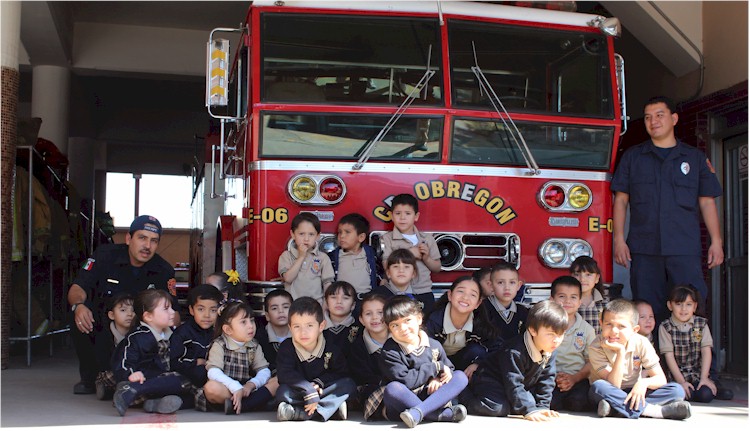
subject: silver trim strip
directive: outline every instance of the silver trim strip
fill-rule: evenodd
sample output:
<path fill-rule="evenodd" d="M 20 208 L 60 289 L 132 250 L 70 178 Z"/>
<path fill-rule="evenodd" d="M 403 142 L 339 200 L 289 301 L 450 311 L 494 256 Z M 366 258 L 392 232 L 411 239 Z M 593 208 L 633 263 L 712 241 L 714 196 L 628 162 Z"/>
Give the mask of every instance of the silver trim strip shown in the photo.
<path fill-rule="evenodd" d="M 459 175 L 530 178 L 526 167 L 500 167 L 461 165 L 457 164 L 445 165 L 414 163 L 375 163 L 371 161 L 358 172 L 387 173 L 393 174 L 400 173 L 447 175 Z M 299 171 L 332 173 L 337 172 L 342 173 L 351 172 L 352 162 L 303 161 L 264 160 L 249 163 L 249 169 L 255 171 Z M 537 178 L 559 180 L 568 180 L 611 181 L 612 174 L 605 172 L 581 171 L 544 168 L 540 174 L 532 178 Z"/>

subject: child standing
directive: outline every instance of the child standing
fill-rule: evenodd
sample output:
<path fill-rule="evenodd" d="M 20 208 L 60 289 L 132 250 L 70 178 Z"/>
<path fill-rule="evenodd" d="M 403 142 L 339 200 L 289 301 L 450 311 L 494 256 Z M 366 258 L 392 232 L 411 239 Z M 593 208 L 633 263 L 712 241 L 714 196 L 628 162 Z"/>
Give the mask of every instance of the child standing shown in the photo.
<path fill-rule="evenodd" d="M 326 309 L 325 313 L 326 327 L 325 331 L 328 339 L 343 351 L 354 339 L 361 328 L 355 323 L 355 319 L 352 314 L 355 307 L 356 292 L 351 284 L 345 281 L 335 281 L 326 289 L 325 296 Z"/>
<path fill-rule="evenodd" d="M 135 315 L 133 307 L 133 297 L 127 293 L 121 293 L 107 300 L 107 315 L 110 321 L 108 328 L 98 333 L 95 339 L 95 352 L 100 370 L 95 383 L 97 399 L 103 400 L 111 398 L 114 392 L 116 384 L 112 370 L 111 363 L 112 357 L 116 347 L 127 335 L 130 329 Z"/>
<path fill-rule="evenodd" d="M 659 362 L 659 358 L 653 347 L 646 338 L 638 334 L 638 313 L 632 302 L 622 299 L 616 299 L 606 304 L 602 313 L 601 322 L 602 331 L 589 348 L 589 359 L 592 365 L 590 399 L 597 404 L 597 414 L 601 417 L 609 416 L 614 413 L 627 418 L 637 418 L 641 416 L 672 419 L 687 419 L 691 416 L 690 404 L 684 400 L 685 392 L 678 383 L 668 383 Z M 645 369 L 647 377 L 641 375 Z"/>
<path fill-rule="evenodd" d="M 506 262 L 501 262 L 492 267 L 491 277 L 493 288 L 493 294 L 482 303 L 491 322 L 498 330 L 503 341 L 507 341 L 525 332 L 529 309 L 524 304 L 515 302 L 515 298 L 523 283 L 519 278 L 518 271 L 514 265 Z"/>
<path fill-rule="evenodd" d="M 287 291 L 283 289 L 275 289 L 268 293 L 264 299 L 264 310 L 267 323 L 264 328 L 259 328 L 256 334 L 256 339 L 262 348 L 265 358 L 268 362 L 273 375 L 275 375 L 276 369 L 276 359 L 280 344 L 285 340 L 290 337 L 288 322 L 288 312 L 293 300 L 291 294 Z"/>
<path fill-rule="evenodd" d="M 406 249 L 399 249 L 393 251 L 386 260 L 384 268 L 387 280 L 384 284 L 377 287 L 372 291 L 383 296 L 387 299 L 393 296 L 400 295 L 405 295 L 412 299 L 418 300 L 412 289 L 412 283 L 417 275 L 416 270 L 416 259 L 412 253 Z"/>
<path fill-rule="evenodd" d="M 358 321 L 363 325 L 364 329 L 358 333 L 347 352 L 347 359 L 350 373 L 357 386 L 358 403 L 363 407 L 365 420 L 369 421 L 382 418 L 380 405 L 380 401 L 375 396 L 368 402 L 370 398 L 378 389 L 382 388 L 382 378 L 379 367 L 379 357 L 383 346 L 388 337 L 388 330 L 383 319 L 383 308 L 387 300 L 382 296 L 372 292 L 364 296 L 361 303 L 361 313 Z"/>
<path fill-rule="evenodd" d="M 469 380 L 478 366 L 477 362 L 487 354 L 495 344 L 499 335 L 490 322 L 484 310 L 479 307 L 483 299 L 480 287 L 471 276 L 461 276 L 455 280 L 444 296 L 439 299 L 433 312 L 426 321 L 424 327 L 427 334 L 441 343 L 449 359 L 457 369 L 463 370 Z"/>
<path fill-rule="evenodd" d="M 591 371 L 591 365 L 588 360 L 588 349 L 596 336 L 593 327 L 584 320 L 578 312 L 581 302 L 582 287 L 579 281 L 571 276 L 560 276 L 551 283 L 551 300 L 561 305 L 566 312 L 568 321 L 563 340 L 561 344 L 556 351 L 556 386 L 552 394 L 551 409 L 556 410 L 563 409 L 573 411 L 593 411 L 593 407 L 588 400 L 589 384 L 588 378 Z"/>
<path fill-rule="evenodd" d="M 363 215 L 356 213 L 344 215 L 339 221 L 337 231 L 337 237 L 338 247 L 328 254 L 335 273 L 335 280 L 340 281 L 346 281 L 355 288 L 357 305 L 365 294 L 378 286 L 378 279 L 376 259 L 376 254 L 373 248 L 366 244 L 367 237 L 370 227 L 369 222 Z M 355 313 L 359 312 L 357 307 Z"/>
<path fill-rule="evenodd" d="M 280 385 L 276 398 L 278 402 L 277 417 L 280 421 L 296 420 L 301 421 L 310 419 L 315 415 L 324 422 L 333 417 L 343 420 L 347 418 L 347 399 L 356 392 L 356 386 L 353 380 L 347 376 L 348 368 L 343 352 L 324 336 L 325 321 L 321 304 L 310 297 L 302 297 L 295 300 L 289 310 L 289 324 L 292 338 L 284 341 L 279 348 L 277 367 L 277 374 Z"/>
<path fill-rule="evenodd" d="M 115 378 L 119 383 L 113 397 L 113 404 L 122 417 L 130 405 L 140 397 L 148 398 L 143 405 L 145 412 L 166 414 L 173 413 L 181 407 L 183 401 L 178 395 L 188 392 L 183 386 L 181 377 L 170 369 L 169 340 L 172 333 L 171 327 L 174 323 L 175 313 L 171 306 L 173 300 L 167 291 L 155 289 L 148 289 L 139 293 L 134 302 L 133 306 L 139 321 L 134 320 L 135 326 L 121 343 L 123 349 L 118 349 L 112 360 L 112 367 Z"/>
<path fill-rule="evenodd" d="M 393 231 L 384 234 L 381 239 L 383 246 L 383 263 L 386 268 L 388 258 L 393 251 L 399 249 L 408 249 L 415 256 L 417 263 L 417 276 L 412 287 L 417 300 L 422 302 L 425 315 L 429 315 L 435 302 L 432 290 L 431 272 L 441 272 L 440 253 L 433 235 L 418 232 L 415 225 L 420 215 L 417 198 L 409 194 L 401 194 L 394 197 L 391 203 L 392 217 L 394 225 Z"/>
<path fill-rule="evenodd" d="M 467 385 L 468 381 L 463 371 L 454 371 L 453 366 L 439 342 L 430 338 L 420 327 L 422 323 L 422 314 L 417 302 L 405 296 L 397 296 L 390 299 L 384 307 L 384 320 L 392 337 L 384 343 L 380 358 L 380 370 L 386 383 L 382 400 L 385 409 L 384 416 L 392 421 L 402 420 L 410 429 L 424 420 L 455 422 L 463 421 L 466 417 L 466 408 L 460 404 L 445 406 L 453 401 Z"/>
<path fill-rule="evenodd" d="M 210 403 L 223 404 L 225 414 L 235 414 L 262 409 L 273 397 L 278 386 L 271 378 L 271 374 L 261 348 L 254 339 L 256 329 L 251 307 L 242 301 L 231 300 L 220 307 L 216 324 L 216 332 L 218 336 L 211 345 L 206 365 L 208 381 L 204 387 L 205 398 Z"/>
<path fill-rule="evenodd" d="M 481 363 L 468 389 L 462 395 L 461 400 L 466 402 L 470 413 L 487 416 L 506 416 L 510 414 L 521 415 L 528 421 L 547 421 L 560 415 L 550 407 L 556 372 L 555 363 L 556 355 L 555 351 L 562 341 L 564 332 L 567 326 L 567 314 L 561 306 L 549 300 L 543 300 L 534 305 L 529 312 L 526 331 L 508 343 L 506 347 L 486 357 Z"/>
<path fill-rule="evenodd" d="M 709 403 L 715 398 L 724 399 L 731 399 L 734 395 L 727 393 L 726 389 L 719 394 L 717 384 L 711 377 L 711 371 L 713 341 L 707 319 L 695 315 L 700 300 L 698 291 L 690 285 L 677 285 L 671 291 L 666 305 L 671 312 L 671 317 L 661 323 L 659 330 L 659 345 L 664 356 L 669 373 L 674 381 L 681 385 L 685 392 L 686 398 L 696 402 Z"/>
<path fill-rule="evenodd" d="M 290 234 L 296 247 L 283 252 L 279 258 L 278 264 L 279 272 L 283 280 L 285 288 L 289 291 L 294 299 L 305 296 L 311 297 L 322 303 L 324 291 L 333 280 L 335 275 L 328 255 L 319 251 L 317 245 L 321 227 L 319 219 L 313 214 L 308 212 L 301 212 L 292 219 Z"/>
<path fill-rule="evenodd" d="M 601 333 L 600 316 L 605 304 L 601 279 L 601 271 L 597 263 L 593 258 L 586 256 L 580 256 L 570 265 L 570 274 L 580 281 L 582 288 L 582 303 L 578 311 L 581 316 L 594 328 L 597 335 Z"/>

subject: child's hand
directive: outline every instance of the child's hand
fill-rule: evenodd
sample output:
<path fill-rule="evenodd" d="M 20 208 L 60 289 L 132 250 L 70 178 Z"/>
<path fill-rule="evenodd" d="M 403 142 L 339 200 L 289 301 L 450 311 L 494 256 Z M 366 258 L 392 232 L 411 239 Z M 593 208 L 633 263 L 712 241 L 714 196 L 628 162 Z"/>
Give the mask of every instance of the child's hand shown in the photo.
<path fill-rule="evenodd" d="M 714 396 L 716 395 L 717 391 L 717 389 L 715 383 L 709 378 L 702 378 L 699 382 L 698 387 L 695 389 L 699 389 L 703 386 L 707 386 L 711 391 Z"/>
<path fill-rule="evenodd" d="M 553 410 L 539 410 L 524 416 L 524 419 L 531 421 L 539 422 L 544 421 L 549 421 L 553 418 L 559 417 L 559 413 Z"/>
<path fill-rule="evenodd" d="M 305 405 L 304 408 L 305 411 L 308 416 L 310 416 L 314 414 L 317 408 L 318 404 L 317 402 L 314 403 Z"/>
<path fill-rule="evenodd" d="M 680 384 L 684 390 L 686 399 L 690 399 L 694 388 L 692 384 L 686 381 L 681 383 Z"/>
<path fill-rule="evenodd" d="M 625 345 L 620 343 L 614 342 L 610 342 L 607 340 L 603 340 L 605 341 L 601 344 L 603 348 L 617 352 L 621 352 L 625 350 Z"/>
<path fill-rule="evenodd" d="M 420 243 L 419 243 L 417 247 L 420 255 L 419 257 L 420 259 L 424 259 L 425 257 L 429 257 L 429 248 L 426 243 L 422 242 Z"/>
<path fill-rule="evenodd" d="M 234 393 L 231 398 L 232 400 L 233 407 L 236 413 L 239 414 L 241 413 L 241 405 L 242 399 L 244 395 L 243 393 L 244 391 L 244 387 L 243 390 L 239 390 Z"/>
<path fill-rule="evenodd" d="M 574 383 L 572 378 L 570 374 L 564 373 L 557 373 L 555 380 L 557 386 L 561 392 L 569 391 L 573 387 Z"/>
<path fill-rule="evenodd" d="M 445 384 L 449 382 L 451 380 L 452 376 L 452 372 L 450 368 L 444 366 L 443 370 L 439 376 L 439 380 L 441 384 Z"/>
<path fill-rule="evenodd" d="M 138 371 L 133 373 L 127 378 L 131 382 L 143 383 L 146 380 L 144 375 L 142 372 Z"/>
<path fill-rule="evenodd" d="M 323 390 L 317 383 L 313 383 L 312 385 L 319 395 L 322 395 Z"/>
<path fill-rule="evenodd" d="M 437 378 L 431 378 L 427 385 L 427 392 L 430 396 L 432 394 L 439 389 L 442 384 Z"/>
<path fill-rule="evenodd" d="M 304 258 L 308 252 L 309 248 L 309 247 L 303 244 L 297 244 L 298 258 Z"/>
<path fill-rule="evenodd" d="M 243 386 L 243 388 L 241 392 L 243 393 L 243 397 L 247 397 L 248 396 L 256 389 L 256 385 L 249 381 Z"/>
<path fill-rule="evenodd" d="M 464 374 L 466 375 L 468 380 L 471 380 L 471 378 L 473 374 L 478 368 L 478 364 L 474 363 L 466 367 L 465 371 L 464 369 Z"/>
<path fill-rule="evenodd" d="M 624 400 L 624 404 L 627 405 L 629 400 L 630 402 L 629 407 L 631 410 L 635 410 L 646 405 L 645 395 L 648 388 L 646 383 L 644 383 L 644 380 L 639 379 Z"/>

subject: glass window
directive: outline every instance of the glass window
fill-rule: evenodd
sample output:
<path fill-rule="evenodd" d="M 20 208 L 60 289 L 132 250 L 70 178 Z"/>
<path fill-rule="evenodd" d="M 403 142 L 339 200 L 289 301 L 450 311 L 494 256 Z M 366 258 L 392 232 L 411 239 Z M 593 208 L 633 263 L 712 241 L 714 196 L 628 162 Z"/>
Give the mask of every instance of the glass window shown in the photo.
<path fill-rule="evenodd" d="M 492 109 L 485 91 L 481 90 L 471 69 L 476 61 L 493 90 L 508 111 L 525 111 L 577 116 L 612 118 L 614 112 L 607 42 L 605 37 L 596 33 L 585 33 L 453 20 L 449 22 L 449 34 L 452 81 L 455 104 Z"/>
<path fill-rule="evenodd" d="M 169 175 L 151 175 L 143 174 L 139 181 L 139 215 L 145 214 L 152 215 L 158 219 L 164 228 L 190 228 L 192 216 L 191 202 L 192 194 L 192 177 Z M 106 195 L 106 209 L 113 218 L 115 227 L 129 227 L 135 216 L 135 204 L 136 194 L 135 179 L 132 173 L 115 173 L 109 172 L 107 176 Z"/>
<path fill-rule="evenodd" d="M 358 159 L 369 143 L 375 138 L 388 122 L 390 116 L 286 113 L 280 114 L 263 114 L 263 129 L 261 149 L 261 157 L 310 158 L 320 157 L 353 160 Z M 412 160 L 435 161 L 440 160 L 440 142 L 443 126 L 443 118 L 403 116 L 392 127 L 372 151 L 370 159 L 393 160 Z"/>
<path fill-rule="evenodd" d="M 135 217 L 135 180 L 132 173 L 124 173 L 108 172 L 106 176 L 105 206 L 106 210 L 112 218 L 115 227 L 129 227 Z"/>
<path fill-rule="evenodd" d="M 531 123 L 515 122 L 532 154 L 540 167 L 571 168 L 608 170 L 614 128 Z M 497 165 L 526 166 L 523 156 L 510 131 L 501 121 L 460 119 L 455 119 L 451 152 L 451 161 L 459 163 L 476 163 Z"/>
<path fill-rule="evenodd" d="M 411 92 L 429 68 L 437 71 L 414 104 L 442 104 L 441 52 L 437 19 L 427 19 L 361 16 L 330 16 L 295 14 L 267 14 L 262 15 L 263 100 L 268 102 L 287 101 L 310 103 L 400 104 Z"/>

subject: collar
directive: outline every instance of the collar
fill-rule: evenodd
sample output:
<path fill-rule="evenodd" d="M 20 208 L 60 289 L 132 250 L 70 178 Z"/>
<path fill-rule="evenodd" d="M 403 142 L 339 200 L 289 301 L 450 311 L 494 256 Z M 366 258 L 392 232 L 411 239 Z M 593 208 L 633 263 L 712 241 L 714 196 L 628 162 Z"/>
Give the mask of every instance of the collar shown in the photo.
<path fill-rule="evenodd" d="M 393 234 L 393 238 L 396 239 L 405 239 L 404 234 L 400 231 L 394 225 Z M 416 226 L 413 227 L 414 231 L 414 235 L 416 235 L 419 239 L 423 239 L 425 238 L 424 234 L 420 233 Z"/>
<path fill-rule="evenodd" d="M 445 308 L 443 319 L 443 328 L 445 333 L 448 334 L 461 331 L 466 331 L 471 332 L 473 329 L 473 313 L 470 313 L 467 321 L 462 328 L 456 328 L 452 322 L 450 315 L 451 305 L 449 302 Z"/>
<path fill-rule="evenodd" d="M 517 311 L 517 307 L 515 301 L 512 301 L 509 307 L 505 308 L 494 295 L 487 298 L 490 304 L 494 307 L 496 311 L 501 312 L 511 312 L 515 313 Z"/>
<path fill-rule="evenodd" d="M 308 362 L 316 358 L 321 358 L 325 350 L 326 341 L 322 333 L 320 333 L 316 345 L 313 349 L 313 351 L 308 351 L 298 344 L 296 341 L 292 340 L 295 350 L 300 361 L 304 362 Z"/>
<path fill-rule="evenodd" d="M 344 251 L 343 248 L 340 252 L 340 256 L 348 255 L 353 256 L 356 258 L 360 258 L 365 257 L 365 251 L 363 246 L 360 246 L 360 248 L 358 252 L 354 252 Z"/>
<path fill-rule="evenodd" d="M 688 329 L 694 326 L 695 321 L 695 317 L 694 315 L 686 322 L 680 322 L 673 318 L 675 317 L 671 315 L 669 319 L 671 324 L 680 330 L 685 331 L 683 330 Z"/>
<path fill-rule="evenodd" d="M 577 312 L 576 312 L 575 316 L 575 320 L 572 326 L 566 330 L 564 335 L 567 336 L 570 334 L 572 334 L 576 331 L 580 329 L 580 327 L 582 320 L 583 320 L 581 315 Z"/>
<path fill-rule="evenodd" d="M 533 362 L 538 363 L 546 364 L 549 360 L 551 356 L 552 352 L 542 352 L 538 350 L 533 341 L 533 339 L 528 329 L 524 333 L 524 343 L 528 353 L 531 358 Z"/>
<path fill-rule="evenodd" d="M 391 282 L 389 280 L 386 286 L 394 295 L 413 295 L 413 292 L 411 284 L 404 290 L 402 291 L 396 288 Z"/>
<path fill-rule="evenodd" d="M 244 343 L 241 343 L 225 334 L 221 334 L 225 342 L 226 349 L 233 351 L 241 350 L 242 349 L 247 349 L 251 350 L 255 347 L 255 343 L 254 339 Z"/>
<path fill-rule="evenodd" d="M 298 250 L 296 249 L 291 249 L 289 250 L 293 258 L 296 259 L 298 258 Z M 314 248 L 308 252 L 310 254 L 316 257 L 318 257 L 319 253 L 319 250 L 316 248 Z"/>
<path fill-rule="evenodd" d="M 142 326 L 143 326 L 149 329 L 157 341 L 167 340 L 171 337 L 172 333 L 172 329 L 168 327 L 167 327 L 163 333 L 159 332 L 155 329 L 146 323 L 145 322 L 141 322 Z"/>
<path fill-rule="evenodd" d="M 110 330 L 114 338 L 114 341 L 115 345 L 119 344 L 126 336 L 128 334 L 123 334 L 118 331 L 114 321 L 110 322 Z"/>
<path fill-rule="evenodd" d="M 280 343 L 284 341 L 286 339 L 290 337 L 288 329 L 286 335 L 287 336 L 281 337 L 276 334 L 273 327 L 269 321 L 266 326 L 265 328 L 268 335 L 268 339 L 269 343 Z"/>
<path fill-rule="evenodd" d="M 381 350 L 383 346 L 371 336 L 367 329 L 363 329 L 363 340 L 366 348 L 369 354 L 375 353 Z M 389 334 L 386 339 L 391 337 Z"/>
<path fill-rule="evenodd" d="M 419 343 L 415 346 L 400 342 L 394 339 L 401 348 L 404 353 L 408 355 L 417 350 L 424 348 L 429 348 L 429 338 L 424 331 L 420 330 L 419 333 Z"/>
<path fill-rule="evenodd" d="M 668 159 L 675 158 L 674 154 L 681 155 L 687 154 L 688 150 L 688 146 L 680 140 L 676 138 L 676 144 L 673 150 Z M 642 147 L 641 153 L 656 153 L 656 146 L 652 140 L 648 140 Z"/>
<path fill-rule="evenodd" d="M 341 327 L 350 327 L 355 321 L 354 317 L 351 314 L 339 324 L 334 324 L 330 318 L 329 314 L 330 313 L 326 312 L 324 314 L 326 322 L 326 328 L 329 329 Z"/>

